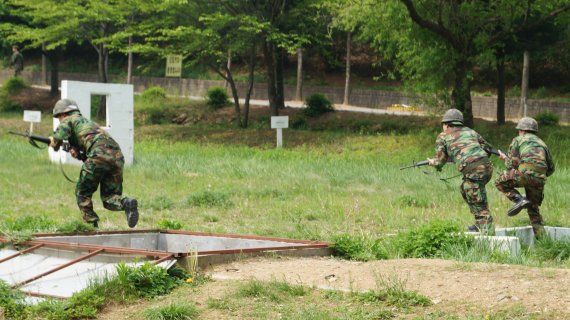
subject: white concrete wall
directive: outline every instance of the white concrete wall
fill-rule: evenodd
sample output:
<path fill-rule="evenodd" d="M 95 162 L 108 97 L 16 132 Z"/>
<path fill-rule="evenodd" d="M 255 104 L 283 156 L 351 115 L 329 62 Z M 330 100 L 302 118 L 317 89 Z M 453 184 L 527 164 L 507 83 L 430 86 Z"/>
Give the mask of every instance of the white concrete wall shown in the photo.
<path fill-rule="evenodd" d="M 73 81 L 63 80 L 61 86 L 61 99 L 68 98 L 76 101 L 82 115 L 89 119 L 91 112 L 91 95 L 103 95 L 107 96 L 106 119 L 106 123 L 99 123 L 119 144 L 124 155 L 126 165 L 132 164 L 134 157 L 134 103 L 133 86 L 129 84 L 94 83 L 90 82 Z M 55 162 L 61 161 L 65 163 L 81 164 L 81 162 L 74 159 L 67 153 L 62 151 L 56 152 L 49 148 L 50 159 Z M 54 131 L 59 124 L 58 120 L 54 118 L 53 125 Z"/>

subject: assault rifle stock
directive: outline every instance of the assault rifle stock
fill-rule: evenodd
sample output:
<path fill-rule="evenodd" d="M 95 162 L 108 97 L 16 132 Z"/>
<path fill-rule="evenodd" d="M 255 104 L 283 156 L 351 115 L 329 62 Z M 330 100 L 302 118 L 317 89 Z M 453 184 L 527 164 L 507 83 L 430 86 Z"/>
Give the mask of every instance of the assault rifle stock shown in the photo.
<path fill-rule="evenodd" d="M 414 167 L 419 167 L 424 166 L 429 164 L 428 160 L 423 160 L 425 161 L 415 162 L 414 164 L 400 168 L 400 170 L 406 169 Z M 500 156 L 500 154 L 498 150 L 496 149 L 490 149 L 488 150 L 484 150 L 488 153 L 489 157 L 491 154 L 498 156 Z M 453 162 L 451 158 L 447 160 L 449 161 L 447 162 Z"/>
<path fill-rule="evenodd" d="M 38 142 L 45 144 L 49 146 L 51 142 L 50 138 L 48 137 L 37 135 L 26 133 L 25 134 L 11 131 L 8 132 L 11 134 L 26 137 L 30 143 L 37 148 L 41 148 L 35 143 Z M 87 158 L 84 152 L 78 150 L 74 148 L 66 141 L 64 141 L 61 147 L 66 152 L 70 152 L 74 149 L 77 156 L 76 158 L 81 161 L 85 161 Z"/>

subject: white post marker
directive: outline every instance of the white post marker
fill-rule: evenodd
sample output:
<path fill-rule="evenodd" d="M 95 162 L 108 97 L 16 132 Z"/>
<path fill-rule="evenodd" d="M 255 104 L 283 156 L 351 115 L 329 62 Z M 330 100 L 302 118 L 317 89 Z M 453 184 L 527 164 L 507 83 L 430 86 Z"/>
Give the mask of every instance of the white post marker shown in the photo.
<path fill-rule="evenodd" d="M 29 134 L 31 135 L 33 132 L 33 123 L 37 123 L 41 122 L 41 111 L 24 110 L 23 120 L 26 122 L 30 122 L 30 127 Z"/>
<path fill-rule="evenodd" d="M 277 148 L 278 148 L 282 147 L 283 143 L 282 130 L 284 128 L 288 128 L 288 116 L 272 116 L 271 119 L 271 128 L 277 130 Z"/>

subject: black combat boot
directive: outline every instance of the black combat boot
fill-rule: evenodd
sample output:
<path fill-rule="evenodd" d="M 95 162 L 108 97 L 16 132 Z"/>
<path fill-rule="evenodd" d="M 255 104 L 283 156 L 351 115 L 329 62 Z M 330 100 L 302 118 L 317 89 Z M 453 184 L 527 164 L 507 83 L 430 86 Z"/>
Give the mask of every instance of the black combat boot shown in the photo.
<path fill-rule="evenodd" d="M 517 195 L 514 199 L 515 205 L 511 208 L 508 211 L 508 216 L 514 216 L 524 209 L 527 209 L 531 205 L 530 201 L 526 198 L 520 195 Z"/>
<path fill-rule="evenodd" d="M 478 232 L 480 231 L 478 226 L 476 225 L 472 225 L 467 227 L 468 232 Z"/>
<path fill-rule="evenodd" d="M 138 222 L 139 217 L 138 208 L 138 203 L 136 199 L 126 198 L 123 201 L 123 205 L 125 212 L 129 228 L 134 228 Z"/>

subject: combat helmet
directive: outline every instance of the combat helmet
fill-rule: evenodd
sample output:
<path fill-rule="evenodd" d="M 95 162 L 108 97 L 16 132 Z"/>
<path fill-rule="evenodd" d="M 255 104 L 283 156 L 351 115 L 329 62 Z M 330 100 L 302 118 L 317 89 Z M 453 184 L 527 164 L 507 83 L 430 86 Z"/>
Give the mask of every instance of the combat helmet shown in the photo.
<path fill-rule="evenodd" d="M 73 111 L 79 110 L 77 104 L 74 100 L 68 99 L 62 99 L 57 101 L 54 107 L 53 112 L 53 116 L 54 118 L 61 114 L 62 114 Z"/>
<path fill-rule="evenodd" d="M 459 124 L 463 125 L 464 120 L 462 112 L 457 109 L 452 108 L 446 111 L 443 117 L 441 122 L 444 123 Z"/>
<path fill-rule="evenodd" d="M 516 127 L 516 129 L 521 130 L 533 132 L 538 132 L 538 124 L 536 120 L 532 118 L 528 117 L 524 117 L 519 120 L 519 121 Z"/>

